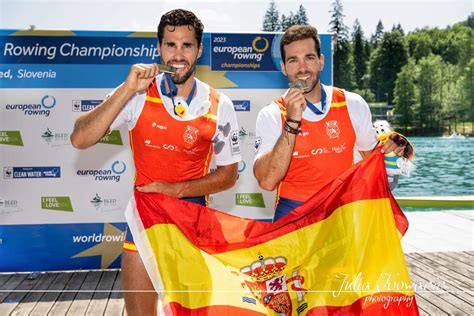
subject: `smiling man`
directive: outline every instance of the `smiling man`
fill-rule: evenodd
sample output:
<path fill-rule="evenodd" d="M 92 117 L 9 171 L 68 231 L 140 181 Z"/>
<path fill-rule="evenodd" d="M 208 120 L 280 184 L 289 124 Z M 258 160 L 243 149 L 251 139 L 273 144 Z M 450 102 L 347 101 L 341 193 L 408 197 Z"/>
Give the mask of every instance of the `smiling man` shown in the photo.
<path fill-rule="evenodd" d="M 158 48 L 162 64 L 137 64 L 132 66 L 124 83 L 114 90 L 106 100 L 96 108 L 77 119 L 71 138 L 73 146 L 80 149 L 87 148 L 95 144 L 110 130 L 122 124 L 128 124 L 135 167 L 135 189 L 144 192 L 157 192 L 205 205 L 207 195 L 228 189 L 234 185 L 237 177 L 237 165 L 241 158 L 238 139 L 231 141 L 231 136 L 239 132 L 233 105 L 230 99 L 194 77 L 195 66 L 202 53 L 202 42 L 203 26 L 200 20 L 191 12 L 177 8 L 163 15 L 158 27 Z M 141 259 L 133 242 L 133 237 L 128 230 L 122 257 L 122 279 L 127 315 L 155 315 L 157 308 L 157 296 Z M 209 173 L 209 164 L 213 154 L 217 167 L 214 172 Z"/>
<path fill-rule="evenodd" d="M 359 95 L 334 87 L 322 85 L 320 81 L 320 74 L 324 66 L 324 57 L 321 52 L 319 35 L 314 27 L 306 25 L 297 25 L 289 28 L 282 37 L 280 47 L 282 59 L 281 66 L 283 74 L 288 78 L 290 87 L 285 94 L 260 111 L 256 123 L 256 130 L 254 174 L 262 188 L 269 191 L 277 189 L 277 204 L 274 220 L 278 220 L 306 201 L 326 184 L 347 170 L 354 162 L 354 152 L 358 150 L 363 158 L 376 146 L 377 142 L 368 105 Z M 386 152 L 394 151 L 397 155 L 403 153 L 405 147 L 399 147 L 389 139 L 382 149 Z"/>

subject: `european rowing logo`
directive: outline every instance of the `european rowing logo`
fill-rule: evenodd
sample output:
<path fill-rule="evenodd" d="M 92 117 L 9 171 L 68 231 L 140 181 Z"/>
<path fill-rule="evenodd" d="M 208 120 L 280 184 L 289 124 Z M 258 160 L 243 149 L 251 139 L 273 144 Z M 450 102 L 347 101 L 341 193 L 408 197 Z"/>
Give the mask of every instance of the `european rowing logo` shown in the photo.
<path fill-rule="evenodd" d="M 238 169 L 237 178 L 238 180 L 240 176 L 245 170 L 247 165 L 245 161 L 243 160 L 241 160 L 238 164 Z"/>
<path fill-rule="evenodd" d="M 24 103 L 6 104 L 5 109 L 11 111 L 11 110 L 16 111 L 22 111 L 24 115 L 29 116 L 42 116 L 49 117 L 51 111 L 56 105 L 56 98 L 51 95 L 45 95 L 36 103 Z"/>
<path fill-rule="evenodd" d="M 250 291 L 260 303 L 261 303 L 267 308 L 281 315 L 287 316 L 292 315 L 292 302 L 296 301 L 298 305 L 296 309 L 299 314 L 305 310 L 308 306 L 304 300 L 304 296 L 307 290 L 302 287 L 304 282 L 304 277 L 299 275 L 298 269 L 293 271 L 290 276 L 283 272 L 287 269 L 287 259 L 281 256 L 275 257 L 264 257 L 259 255 L 258 260 L 253 262 L 249 265 L 241 268 L 240 272 L 251 277 L 251 281 L 244 281 L 242 286 Z M 293 300 L 291 296 L 296 296 Z"/>
<path fill-rule="evenodd" d="M 126 164 L 121 161 L 116 161 L 112 164 L 110 169 L 88 169 L 78 170 L 77 173 L 78 176 L 92 176 L 95 181 L 112 181 L 119 182 L 121 176 L 126 170 Z"/>

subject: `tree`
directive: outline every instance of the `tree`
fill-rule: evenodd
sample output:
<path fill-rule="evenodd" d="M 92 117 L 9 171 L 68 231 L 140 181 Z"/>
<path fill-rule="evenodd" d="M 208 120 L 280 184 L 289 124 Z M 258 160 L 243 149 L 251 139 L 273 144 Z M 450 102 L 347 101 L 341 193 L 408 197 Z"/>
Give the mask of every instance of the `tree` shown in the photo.
<path fill-rule="evenodd" d="M 405 35 L 404 31 L 400 23 L 399 23 L 395 26 L 394 24 L 392 30 L 393 31 L 397 30 L 403 35 Z"/>
<path fill-rule="evenodd" d="M 281 30 L 284 31 L 285 31 L 290 27 L 294 25 L 298 24 L 296 18 L 296 17 L 292 11 L 290 11 L 290 15 L 288 16 L 284 16 L 286 15 L 282 14 L 281 23 Z"/>
<path fill-rule="evenodd" d="M 335 0 L 332 4 L 333 7 L 331 11 L 332 15 L 330 23 L 330 31 L 334 34 L 335 38 L 333 65 L 333 73 L 334 85 L 342 88 L 351 89 L 354 87 L 354 66 L 351 54 L 350 45 L 348 38 L 348 30 L 343 21 L 343 9 L 340 0 Z"/>
<path fill-rule="evenodd" d="M 380 18 L 377 24 L 375 34 L 371 36 L 371 40 L 370 41 L 373 48 L 376 48 L 380 40 L 382 39 L 384 31 L 384 27 Z"/>
<path fill-rule="evenodd" d="M 406 37 L 408 48 L 409 55 L 415 59 L 416 61 L 431 54 L 433 45 L 432 40 L 428 33 L 424 31 L 416 31 L 411 33 Z"/>
<path fill-rule="evenodd" d="M 389 103 L 393 102 L 393 90 L 397 74 L 403 66 L 407 63 L 408 57 L 407 51 L 403 35 L 398 30 L 390 32 L 385 32 L 380 42 L 377 47 L 372 53 L 369 63 L 370 79 L 370 85 L 376 96 L 376 101 L 385 101 Z"/>
<path fill-rule="evenodd" d="M 274 0 L 270 1 L 270 6 L 266 12 L 264 18 L 262 31 L 280 31 L 281 27 L 279 19 L 279 13 L 278 11 Z"/>
<path fill-rule="evenodd" d="M 301 25 L 308 25 L 308 19 L 306 11 L 306 9 L 300 4 L 299 8 L 296 14 L 295 15 L 295 20 L 296 24 Z"/>
<path fill-rule="evenodd" d="M 440 92 L 442 88 L 442 72 L 443 62 L 441 57 L 432 54 L 423 58 L 418 62 L 419 68 L 418 76 L 419 98 L 419 102 L 420 106 L 417 114 L 419 121 L 419 127 L 422 132 L 428 133 L 439 132 L 440 130 L 440 125 L 439 125 L 441 109 L 441 96 Z"/>
<path fill-rule="evenodd" d="M 330 24 L 329 22 L 330 27 L 329 31 L 336 35 L 336 40 L 335 51 L 341 49 L 341 45 L 348 41 L 348 27 L 344 24 L 343 19 L 345 15 L 343 13 L 343 8 L 340 0 L 335 0 L 332 4 L 332 10 L 328 11 L 332 14 Z"/>
<path fill-rule="evenodd" d="M 417 71 L 416 64 L 414 59 L 410 59 L 408 63 L 402 67 L 397 76 L 397 79 L 395 83 L 394 96 L 395 104 L 394 113 L 398 114 L 396 118 L 396 123 L 403 127 L 405 134 L 413 123 L 414 109 L 416 101 L 416 94 L 415 75 Z"/>
<path fill-rule="evenodd" d="M 368 61 L 366 51 L 366 43 L 361 26 L 357 18 L 354 24 L 352 37 L 353 49 L 354 72 L 355 82 L 358 88 L 360 89 L 364 88 L 364 83 L 363 78 L 367 71 L 367 63 Z"/>

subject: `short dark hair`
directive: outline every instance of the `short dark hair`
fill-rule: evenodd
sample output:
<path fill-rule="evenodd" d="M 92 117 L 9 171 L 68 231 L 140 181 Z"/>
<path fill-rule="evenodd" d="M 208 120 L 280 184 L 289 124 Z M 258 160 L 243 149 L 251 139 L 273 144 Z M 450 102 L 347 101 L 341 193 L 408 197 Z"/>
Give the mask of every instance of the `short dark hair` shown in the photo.
<path fill-rule="evenodd" d="M 162 15 L 160 22 L 158 26 L 158 30 L 157 34 L 160 45 L 161 45 L 165 27 L 170 26 L 174 27 L 179 26 L 187 26 L 190 30 L 194 29 L 195 33 L 195 37 L 199 45 L 202 41 L 202 37 L 204 26 L 202 23 L 193 12 L 182 9 L 176 9 L 168 12 Z M 170 30 L 173 31 L 174 29 Z"/>
<path fill-rule="evenodd" d="M 302 40 L 310 38 L 313 38 L 315 42 L 315 49 L 319 58 L 321 54 L 321 45 L 320 40 L 317 29 L 315 27 L 308 25 L 294 25 L 289 28 L 286 31 L 283 35 L 281 39 L 280 46 L 281 57 L 283 62 L 285 62 L 285 55 L 284 46 L 289 44 L 295 41 Z"/>

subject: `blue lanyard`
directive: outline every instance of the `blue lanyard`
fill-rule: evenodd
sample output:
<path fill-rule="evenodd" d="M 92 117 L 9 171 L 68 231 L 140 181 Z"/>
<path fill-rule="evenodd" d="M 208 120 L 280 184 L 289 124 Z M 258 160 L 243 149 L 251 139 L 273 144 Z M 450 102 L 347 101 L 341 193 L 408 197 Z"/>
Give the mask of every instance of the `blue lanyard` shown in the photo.
<path fill-rule="evenodd" d="M 165 73 L 164 75 L 169 87 L 170 91 L 166 92 L 165 84 L 165 80 L 162 80 L 160 87 L 161 93 L 166 96 L 170 98 L 171 98 L 174 107 L 175 103 L 174 102 L 174 97 L 178 94 L 178 90 L 171 78 L 171 74 Z M 188 107 L 189 107 L 196 89 L 196 81 L 194 78 L 193 86 L 190 93 L 187 98 L 186 101 Z"/>
<path fill-rule="evenodd" d="M 315 105 L 307 100 L 308 99 L 305 99 L 308 107 L 311 111 L 318 115 L 320 115 L 324 114 L 325 109 L 327 101 L 327 96 L 325 91 L 322 85 L 321 86 L 321 110 L 317 109 Z"/>

